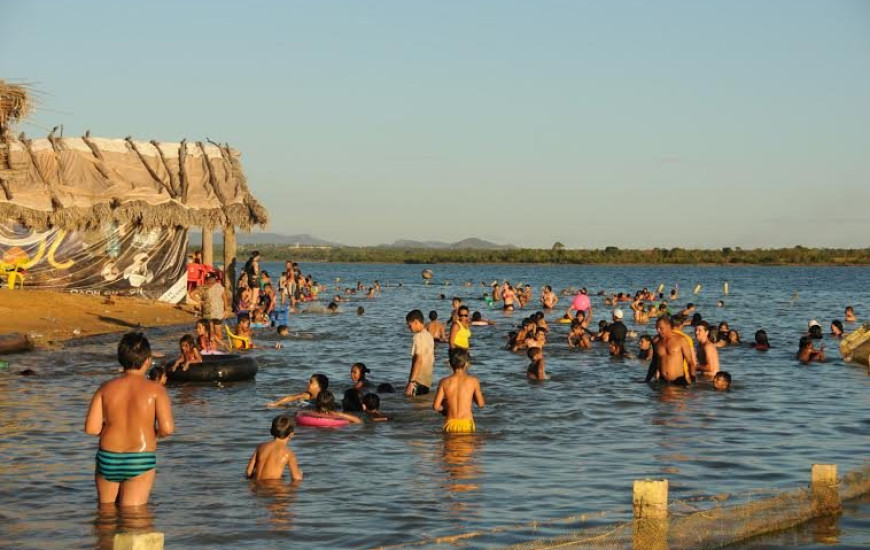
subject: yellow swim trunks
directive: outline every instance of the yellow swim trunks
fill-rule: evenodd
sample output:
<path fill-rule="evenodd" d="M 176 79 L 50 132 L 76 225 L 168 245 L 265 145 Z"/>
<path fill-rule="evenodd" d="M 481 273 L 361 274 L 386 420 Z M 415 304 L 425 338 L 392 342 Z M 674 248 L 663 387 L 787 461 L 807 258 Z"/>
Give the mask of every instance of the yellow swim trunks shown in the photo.
<path fill-rule="evenodd" d="M 442 430 L 445 433 L 474 433 L 476 430 L 474 421 L 471 419 L 449 419 L 444 423 Z"/>

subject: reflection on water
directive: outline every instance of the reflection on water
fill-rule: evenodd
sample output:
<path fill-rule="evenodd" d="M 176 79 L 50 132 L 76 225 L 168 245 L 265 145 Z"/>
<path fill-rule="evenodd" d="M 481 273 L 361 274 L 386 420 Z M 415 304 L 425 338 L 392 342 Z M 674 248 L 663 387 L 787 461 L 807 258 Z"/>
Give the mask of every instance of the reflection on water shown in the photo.
<path fill-rule="evenodd" d="M 3 357 L 12 363 L 0 379 L 0 547 L 87 548 L 103 545 L 115 531 L 136 528 L 134 519 L 153 521 L 171 548 L 371 547 L 605 511 L 610 522 L 629 517 L 633 479 L 668 476 L 672 498 L 806 486 L 811 462 L 836 463 L 844 473 L 866 460 L 868 372 L 833 358 L 825 365 L 799 366 L 794 360 L 797 339 L 811 317 L 826 325 L 851 303 L 859 314 L 870 315 L 870 269 L 791 268 L 708 268 L 505 266 L 436 266 L 436 280 L 453 279 L 454 286 L 420 285 L 419 266 L 305 265 L 318 280 L 373 281 L 388 285 L 376 301 L 353 296 L 338 315 L 291 316 L 290 330 L 319 335 L 319 339 L 287 339 L 285 349 L 255 349 L 261 368 L 256 381 L 222 386 L 170 386 L 177 433 L 159 444 L 157 478 L 147 517 L 120 517 L 96 511 L 93 471 L 97 439 L 82 433 L 85 412 L 95 387 L 116 374 L 115 336 L 77 343 L 61 351 Z M 551 336 L 545 351 L 550 381 L 530 385 L 525 378 L 527 356 L 504 351 L 505 336 L 530 311 L 488 311 L 480 286 L 465 288 L 458 282 L 504 279 L 533 285 L 574 286 L 621 291 L 662 283 L 718 290 L 726 278 L 732 285 L 725 309 L 714 306 L 722 293 L 709 290 L 690 298 L 707 320 L 726 320 L 746 337 L 764 327 L 774 347 L 764 354 L 745 347 L 720 349 L 721 364 L 735 377 L 731 392 L 716 392 L 706 384 L 691 388 L 651 388 L 642 382 L 647 368 L 638 361 L 611 361 L 602 347 L 581 351 L 567 349 L 568 326 L 551 322 L 563 312 L 550 312 Z M 441 416 L 431 410 L 431 398 L 407 401 L 401 394 L 410 366 L 410 336 L 403 321 L 409 309 L 436 310 L 446 319 L 454 294 L 497 324 L 474 329 L 472 373 L 480 378 L 488 406 L 475 412 L 478 434 L 443 436 Z M 383 412 L 391 416 L 390 422 L 326 430 L 299 427 L 291 445 L 306 476 L 302 483 L 245 484 L 244 469 L 255 446 L 268 438 L 273 411 L 262 404 L 302 389 L 312 372 L 325 372 L 336 396 L 350 386 L 349 365 L 358 361 L 370 366 L 372 383 L 390 382 L 400 393 L 381 395 Z M 177 351 L 178 332 L 150 330 L 154 348 L 171 356 Z M 446 349 L 438 347 L 434 379 L 447 375 Z M 501 546 L 525 540 L 506 531 L 497 541 Z M 269 330 L 260 330 L 256 338 L 265 345 L 277 339 Z M 608 310 L 596 296 L 596 320 Z M 26 367 L 38 372 L 31 378 L 15 374 Z M 652 326 L 636 327 L 628 320 L 629 329 L 652 333 Z M 364 316 L 354 314 L 357 304 L 366 307 Z"/>
<path fill-rule="evenodd" d="M 249 479 L 249 487 L 252 493 L 262 505 L 266 507 L 270 515 L 269 522 L 272 529 L 279 532 L 292 532 L 294 515 L 293 506 L 297 489 L 301 482 L 296 482 L 281 480 L 262 480 L 258 482 Z"/>
<path fill-rule="evenodd" d="M 147 533 L 155 531 L 155 516 L 148 506 L 143 506 L 119 508 L 111 504 L 98 505 L 93 522 L 95 535 L 97 542 L 95 547 L 101 550 L 109 550 L 113 549 L 114 537 L 116 533 Z"/>
<path fill-rule="evenodd" d="M 467 493 L 479 490 L 479 481 L 481 477 L 481 466 L 475 455 L 483 445 L 482 440 L 474 434 L 444 434 L 441 462 L 445 475 L 445 481 L 444 486 L 451 503 L 449 510 L 464 519 L 473 519 L 473 515 L 476 511 L 469 504 Z"/>

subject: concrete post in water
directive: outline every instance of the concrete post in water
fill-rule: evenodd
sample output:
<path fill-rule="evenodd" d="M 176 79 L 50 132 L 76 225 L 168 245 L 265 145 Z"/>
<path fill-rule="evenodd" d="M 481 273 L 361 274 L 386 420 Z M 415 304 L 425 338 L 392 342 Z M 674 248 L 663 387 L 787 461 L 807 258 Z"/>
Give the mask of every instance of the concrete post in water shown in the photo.
<path fill-rule="evenodd" d="M 149 533 L 121 533 L 115 534 L 113 544 L 113 550 L 164 550 L 164 533 L 160 532 L 151 532 Z"/>
<path fill-rule="evenodd" d="M 811 482 L 810 486 L 812 495 L 814 513 L 819 514 L 838 512 L 841 508 L 839 492 L 839 485 L 837 473 L 837 465 L 833 464 L 813 464 L 811 472 Z"/>
<path fill-rule="evenodd" d="M 213 233 L 211 228 L 202 227 L 202 250 L 203 264 L 211 266 L 213 265 Z"/>
<path fill-rule="evenodd" d="M 633 549 L 638 550 L 667 550 L 668 546 L 668 480 L 636 480 L 634 484 L 633 501 L 634 519 Z"/>

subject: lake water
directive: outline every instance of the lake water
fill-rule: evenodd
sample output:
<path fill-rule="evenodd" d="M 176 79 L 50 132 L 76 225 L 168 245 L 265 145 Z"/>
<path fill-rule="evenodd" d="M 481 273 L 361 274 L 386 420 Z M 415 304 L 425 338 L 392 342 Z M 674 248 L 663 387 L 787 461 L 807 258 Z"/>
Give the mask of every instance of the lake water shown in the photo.
<path fill-rule="evenodd" d="M 829 362 L 803 367 L 794 360 L 798 339 L 813 317 L 826 329 L 851 303 L 862 320 L 870 319 L 870 268 L 736 267 L 435 266 L 432 285 L 422 285 L 421 266 L 304 264 L 303 271 L 332 286 L 338 277 L 342 286 L 379 279 L 385 287 L 377 300 L 356 298 L 337 315 L 293 315 L 290 329 L 317 333 L 319 340 L 291 340 L 285 348 L 254 350 L 261 366 L 256 381 L 225 386 L 170 386 L 177 433 L 159 444 L 158 478 L 147 514 L 120 517 L 97 513 L 93 483 L 93 461 L 98 442 L 81 431 L 90 397 L 99 384 L 116 374 L 116 335 L 74 343 L 63 350 L 6 357 L 12 366 L 0 375 L 0 546 L 14 548 L 91 548 L 109 544 L 116 529 L 153 528 L 165 533 L 167 548 L 301 548 L 376 547 L 585 514 L 605 522 L 630 519 L 632 480 L 668 477 L 673 499 L 806 486 L 811 463 L 837 463 L 842 473 L 868 461 L 868 369 L 845 364 L 828 336 Z M 647 367 L 633 360 L 612 361 L 602 347 L 580 353 L 566 348 L 567 325 L 554 324 L 545 354 L 551 380 L 536 385 L 524 379 L 527 357 L 504 350 L 505 337 L 534 307 L 508 314 L 485 309 L 480 283 L 497 279 L 541 287 L 586 286 L 591 294 L 679 284 L 681 306 L 692 300 L 707 321 L 727 320 L 748 341 L 759 327 L 767 330 L 774 349 L 762 354 L 746 347 L 720 349 L 721 366 L 735 377 L 732 391 L 723 394 L 706 387 L 660 390 L 641 383 Z M 304 482 L 257 486 L 244 479 L 245 464 L 257 443 L 267 440 L 274 412 L 263 405 L 282 395 L 302 391 L 310 373 L 325 372 L 337 397 L 350 385 L 349 365 L 360 360 L 372 369 L 369 379 L 402 387 L 408 376 L 410 338 L 403 317 L 412 308 L 449 315 L 451 296 L 459 296 L 497 322 L 495 326 L 473 329 L 473 374 L 480 377 L 488 405 L 476 414 L 478 433 L 472 437 L 444 437 L 429 402 L 406 400 L 400 393 L 382 395 L 382 410 L 395 416 L 392 422 L 326 430 L 299 427 L 291 445 L 305 474 Z M 468 547 L 496 547 L 564 533 L 570 526 L 510 530 L 467 541 Z M 171 355 L 177 347 L 178 331 L 148 329 L 154 349 Z M 446 348 L 436 350 L 436 377 L 446 375 Z M 608 310 L 599 296 L 593 298 L 597 322 Z M 653 334 L 654 326 L 636 327 L 627 313 L 628 328 Z M 866 522 L 848 536 L 867 539 Z M 15 376 L 24 367 L 38 370 L 38 377 Z M 270 330 L 260 331 L 260 344 L 275 341 Z M 731 296 L 722 297 L 722 284 L 729 280 Z M 353 313 L 359 304 L 367 309 L 363 317 Z M 690 290 L 700 282 L 703 290 L 693 297 Z M 265 267 L 277 274 L 278 264 Z"/>

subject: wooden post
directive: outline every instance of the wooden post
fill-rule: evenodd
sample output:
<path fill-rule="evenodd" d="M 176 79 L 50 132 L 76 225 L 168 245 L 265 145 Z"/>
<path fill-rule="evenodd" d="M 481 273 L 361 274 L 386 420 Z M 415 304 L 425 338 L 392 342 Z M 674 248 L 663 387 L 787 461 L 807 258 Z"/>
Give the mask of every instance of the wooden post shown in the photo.
<path fill-rule="evenodd" d="M 811 489 L 813 504 L 813 510 L 815 514 L 824 515 L 837 512 L 841 509 L 837 471 L 837 465 L 833 464 L 813 464 L 811 471 Z"/>
<path fill-rule="evenodd" d="M 634 485 L 633 499 L 634 523 L 633 546 L 634 550 L 668 550 L 668 480 L 635 480 Z"/>
<path fill-rule="evenodd" d="M 121 533 L 115 534 L 113 542 L 113 550 L 164 550 L 164 534 L 160 532 L 151 532 L 149 533 Z"/>
<path fill-rule="evenodd" d="M 203 264 L 212 266 L 214 261 L 213 254 L 213 233 L 211 228 L 202 227 L 202 250 Z"/>
<path fill-rule="evenodd" d="M 231 303 L 236 289 L 236 239 L 234 226 L 230 225 L 224 227 L 223 237 L 224 241 L 223 251 L 224 259 L 224 285 Z"/>

